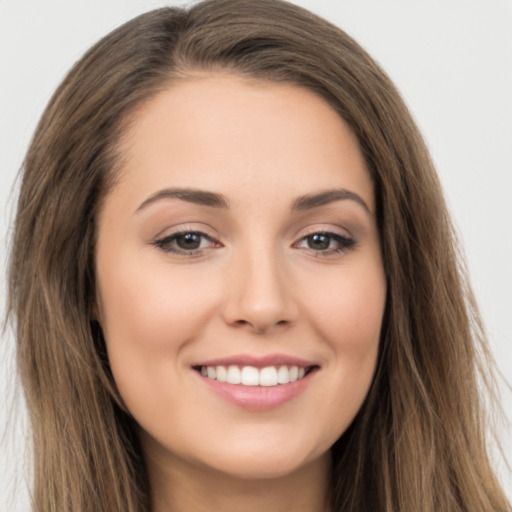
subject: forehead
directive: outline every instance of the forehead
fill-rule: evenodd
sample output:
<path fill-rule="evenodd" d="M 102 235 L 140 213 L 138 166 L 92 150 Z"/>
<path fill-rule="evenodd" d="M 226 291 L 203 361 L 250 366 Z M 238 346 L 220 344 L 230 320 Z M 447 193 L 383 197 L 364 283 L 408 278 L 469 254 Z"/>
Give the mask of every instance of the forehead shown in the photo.
<path fill-rule="evenodd" d="M 347 125 L 328 103 L 310 90 L 292 84 L 258 81 L 226 73 L 206 73 L 178 80 L 144 104 L 135 114 L 120 147 L 123 162 L 116 191 L 132 192 L 135 201 L 153 193 L 159 188 L 173 186 L 201 188 L 236 196 L 243 191 L 255 199 L 259 192 L 295 196 L 336 186 L 351 189 L 360 194 L 373 212 L 374 206 L 373 187 L 356 138 Z"/>

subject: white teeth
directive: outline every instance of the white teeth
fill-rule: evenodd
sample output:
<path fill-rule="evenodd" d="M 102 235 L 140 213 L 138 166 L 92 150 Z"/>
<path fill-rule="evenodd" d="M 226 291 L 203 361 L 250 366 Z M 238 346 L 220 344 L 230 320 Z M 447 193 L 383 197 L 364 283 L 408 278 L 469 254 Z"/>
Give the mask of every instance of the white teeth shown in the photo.
<path fill-rule="evenodd" d="M 251 366 L 245 366 L 241 368 L 235 365 L 227 367 L 221 365 L 214 367 L 208 367 L 202 366 L 200 370 L 202 375 L 211 379 L 232 384 L 241 384 L 245 386 L 264 386 L 268 387 L 280 384 L 288 384 L 304 377 L 306 373 L 305 367 L 291 366 L 290 367 L 283 365 L 278 367 L 270 366 L 261 369 Z"/>
<path fill-rule="evenodd" d="M 231 384 L 240 384 L 241 382 L 241 374 L 240 369 L 236 366 L 229 366 L 228 370 L 227 371 L 227 382 Z"/>
<path fill-rule="evenodd" d="M 225 367 L 221 366 L 217 366 L 216 369 L 216 377 L 218 381 L 222 382 L 226 382 L 227 378 L 227 371 Z"/>
<path fill-rule="evenodd" d="M 290 382 L 289 369 L 285 366 L 281 366 L 278 371 L 277 374 L 277 380 L 279 384 L 286 384 Z"/>
<path fill-rule="evenodd" d="M 259 376 L 259 384 L 262 386 L 274 386 L 278 384 L 277 371 L 275 367 L 266 367 L 261 370 Z"/>
<path fill-rule="evenodd" d="M 259 372 L 257 368 L 250 366 L 244 366 L 241 371 L 241 383 L 246 386 L 259 386 Z"/>

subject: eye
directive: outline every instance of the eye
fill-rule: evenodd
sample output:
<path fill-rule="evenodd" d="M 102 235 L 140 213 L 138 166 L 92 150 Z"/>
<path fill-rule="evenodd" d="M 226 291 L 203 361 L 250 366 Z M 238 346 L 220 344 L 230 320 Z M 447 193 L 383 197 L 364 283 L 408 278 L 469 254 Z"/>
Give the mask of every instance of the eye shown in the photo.
<path fill-rule="evenodd" d="M 166 252 L 188 256 L 193 255 L 201 255 L 209 248 L 221 245 L 205 233 L 198 231 L 181 231 L 169 235 L 155 241 L 154 245 Z"/>
<path fill-rule="evenodd" d="M 300 241 L 295 244 L 295 247 L 307 249 L 315 252 L 315 255 L 319 255 L 323 256 L 334 255 L 347 251 L 353 247 L 356 243 L 354 239 L 336 233 L 328 232 L 316 232 L 303 237 Z"/>

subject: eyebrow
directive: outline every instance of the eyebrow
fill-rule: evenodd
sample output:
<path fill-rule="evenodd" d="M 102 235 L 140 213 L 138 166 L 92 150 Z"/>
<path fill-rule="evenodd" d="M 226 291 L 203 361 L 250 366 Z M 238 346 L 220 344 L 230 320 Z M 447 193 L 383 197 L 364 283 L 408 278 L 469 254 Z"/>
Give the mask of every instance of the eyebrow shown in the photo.
<path fill-rule="evenodd" d="M 317 193 L 304 195 L 294 200 L 291 206 L 291 211 L 302 211 L 311 209 L 325 205 L 336 201 L 345 200 L 351 200 L 362 206 L 367 213 L 371 214 L 371 210 L 365 201 L 357 194 L 345 189 L 335 189 Z"/>
<path fill-rule="evenodd" d="M 229 209 L 229 201 L 221 194 L 198 189 L 182 188 L 169 188 L 157 192 L 149 197 L 137 208 L 137 212 L 145 208 L 155 202 L 164 199 L 179 199 L 188 202 L 208 207 Z"/>
<path fill-rule="evenodd" d="M 178 199 L 203 206 L 225 209 L 229 209 L 229 202 L 225 196 L 221 194 L 203 190 L 190 188 L 168 188 L 159 191 L 149 197 L 137 208 L 136 212 L 141 210 L 158 201 L 165 199 Z M 357 194 L 345 189 L 333 189 L 317 193 L 304 195 L 299 197 L 292 202 L 290 210 L 295 211 L 304 211 L 312 209 L 342 200 L 351 200 L 362 206 L 367 213 L 371 214 L 371 210 L 365 201 Z"/>

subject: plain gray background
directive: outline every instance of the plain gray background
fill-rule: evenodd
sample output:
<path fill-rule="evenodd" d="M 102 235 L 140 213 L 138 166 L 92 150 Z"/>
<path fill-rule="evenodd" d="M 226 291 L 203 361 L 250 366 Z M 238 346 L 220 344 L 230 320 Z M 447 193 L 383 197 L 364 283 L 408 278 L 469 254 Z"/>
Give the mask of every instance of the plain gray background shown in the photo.
<path fill-rule="evenodd" d="M 294 0 L 299 4 L 327 18 L 356 38 L 382 65 L 400 89 L 424 134 L 437 166 L 453 216 L 464 246 L 473 283 L 488 331 L 492 350 L 504 375 L 510 380 L 512 375 L 512 209 L 511 205 L 512 173 L 512 0 Z M 5 264 L 15 193 L 12 189 L 16 174 L 36 123 L 48 99 L 66 72 L 88 47 L 116 26 L 141 12 L 165 5 L 182 5 L 186 2 L 139 0 L 0 0 L 0 216 L 1 306 L 5 305 Z M 24 412 L 22 403 L 13 401 L 17 388 L 14 375 L 13 338 L 9 332 L 0 340 L 0 511 L 20 512 L 27 510 L 26 472 L 23 466 L 26 444 L 23 439 Z M 512 419 L 512 393 L 502 384 L 503 403 L 508 416 Z M 512 435 L 510 426 L 501 432 L 500 437 L 508 453 L 512 454 Z M 511 476 L 499 465 L 498 470 L 506 491 L 512 496 Z"/>

